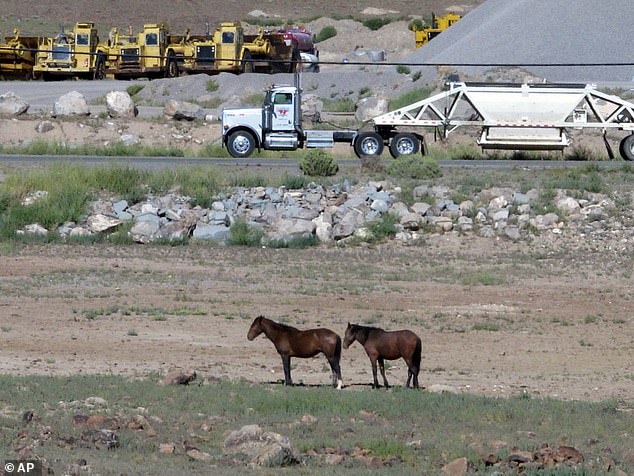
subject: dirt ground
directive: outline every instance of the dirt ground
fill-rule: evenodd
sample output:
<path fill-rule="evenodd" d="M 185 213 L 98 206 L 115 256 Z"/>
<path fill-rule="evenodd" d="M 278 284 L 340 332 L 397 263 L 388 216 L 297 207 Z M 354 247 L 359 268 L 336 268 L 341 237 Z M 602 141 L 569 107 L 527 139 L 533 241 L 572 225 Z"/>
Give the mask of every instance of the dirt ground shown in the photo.
<path fill-rule="evenodd" d="M 14 375 L 104 373 L 137 377 L 179 369 L 195 369 L 201 379 L 244 379 L 255 382 L 279 382 L 283 377 L 281 361 L 272 344 L 262 336 L 251 342 L 245 337 L 252 319 L 261 314 L 299 328 L 328 327 L 343 335 L 347 322 L 364 323 L 390 329 L 410 328 L 423 339 L 423 357 L 420 383 L 429 391 L 445 390 L 492 396 L 510 396 L 526 392 L 535 397 L 590 400 L 617 399 L 627 408 L 634 406 L 634 368 L 634 317 L 631 257 L 615 251 L 567 250 L 566 244 L 513 243 L 450 235 L 430 235 L 422 246 L 405 247 L 394 244 L 370 247 L 285 250 L 241 248 L 132 246 L 32 245 L 2 249 L 0 259 L 0 372 Z M 371 382 L 370 364 L 358 343 L 343 352 L 341 363 L 346 390 L 363 389 Z M 308 360 L 293 359 L 294 383 L 327 385 L 330 377 L 326 360 L 320 356 Z M 387 370 L 390 384 L 404 385 L 407 370 L 402 361 L 393 361 Z"/>

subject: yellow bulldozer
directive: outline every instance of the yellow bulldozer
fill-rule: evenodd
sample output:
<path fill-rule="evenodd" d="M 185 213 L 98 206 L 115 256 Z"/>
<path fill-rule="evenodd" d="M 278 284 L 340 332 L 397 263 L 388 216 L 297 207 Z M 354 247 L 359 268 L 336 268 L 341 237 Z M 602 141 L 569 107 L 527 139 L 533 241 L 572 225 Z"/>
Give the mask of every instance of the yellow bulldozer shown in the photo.
<path fill-rule="evenodd" d="M 431 27 L 421 29 L 417 29 L 416 26 L 413 27 L 415 38 L 416 47 L 419 48 L 423 46 L 462 18 L 460 15 L 451 12 L 444 16 L 439 17 L 432 13 L 432 22 Z"/>
<path fill-rule="evenodd" d="M 44 38 L 40 41 L 35 63 L 33 67 L 33 76 L 45 79 L 68 77 L 79 77 L 87 79 L 101 79 L 105 78 L 106 47 L 100 44 L 97 30 L 93 22 L 78 22 L 74 26 L 72 31 L 67 32 L 62 29 L 59 34 L 54 37 Z"/>

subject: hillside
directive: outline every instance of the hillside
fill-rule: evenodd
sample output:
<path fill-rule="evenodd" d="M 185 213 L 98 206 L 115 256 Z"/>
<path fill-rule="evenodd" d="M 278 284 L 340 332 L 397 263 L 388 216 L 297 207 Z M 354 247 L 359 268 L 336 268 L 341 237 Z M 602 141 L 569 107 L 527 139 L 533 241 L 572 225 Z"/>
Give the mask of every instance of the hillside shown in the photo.
<path fill-rule="evenodd" d="M 415 16 L 431 16 L 431 12 L 440 13 L 449 10 L 465 13 L 485 0 L 472 0 L 463 4 L 456 4 L 449 0 L 426 0 L 415 2 L 404 0 L 393 0 L 387 9 L 384 3 L 376 0 L 365 2 L 340 2 L 329 0 L 310 0 L 299 2 L 288 0 L 268 1 L 264 2 L 251 0 L 245 1 L 157 0 L 150 2 L 135 0 L 128 1 L 116 0 L 105 2 L 98 0 L 83 0 L 79 10 L 76 3 L 68 0 L 57 1 L 25 2 L 21 0 L 4 0 L 2 15 L 0 19 L 0 35 L 8 35 L 16 25 L 25 34 L 33 35 L 56 32 L 61 24 L 68 25 L 78 21 L 94 21 L 98 26 L 107 30 L 112 26 L 124 27 L 128 25 L 138 28 L 144 23 L 167 21 L 175 32 L 189 27 L 195 32 L 203 32 L 207 21 L 213 26 L 219 22 L 234 20 L 251 21 L 268 17 L 277 22 L 291 21 L 302 22 L 322 16 L 365 18 L 378 15 L 396 18 Z"/>

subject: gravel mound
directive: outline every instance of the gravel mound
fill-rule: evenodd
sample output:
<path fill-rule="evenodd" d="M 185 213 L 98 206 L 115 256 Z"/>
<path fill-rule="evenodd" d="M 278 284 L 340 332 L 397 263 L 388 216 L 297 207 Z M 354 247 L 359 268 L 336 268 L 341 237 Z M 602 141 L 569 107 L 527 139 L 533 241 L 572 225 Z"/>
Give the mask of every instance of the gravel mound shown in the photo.
<path fill-rule="evenodd" d="M 406 58 L 407 62 L 459 63 L 498 64 L 502 63 L 523 64 L 579 64 L 587 66 L 522 66 L 525 71 L 553 82 L 584 82 L 607 83 L 617 82 L 634 83 L 634 64 L 623 66 L 595 66 L 590 64 L 603 63 L 634 63 L 634 36 L 631 31 L 634 20 L 634 11 L 631 0 L 574 0 L 489 0 L 466 15 L 463 19 L 425 46 Z M 491 68 L 455 67 L 457 71 L 483 80 Z"/>

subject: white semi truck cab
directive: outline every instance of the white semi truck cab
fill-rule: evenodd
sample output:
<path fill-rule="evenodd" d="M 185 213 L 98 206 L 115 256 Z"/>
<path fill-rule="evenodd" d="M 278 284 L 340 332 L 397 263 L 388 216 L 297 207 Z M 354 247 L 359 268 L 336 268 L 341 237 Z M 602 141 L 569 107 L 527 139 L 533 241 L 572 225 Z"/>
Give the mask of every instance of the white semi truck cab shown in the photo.
<path fill-rule="evenodd" d="M 295 150 L 299 148 L 332 147 L 335 142 L 345 142 L 352 143 L 358 132 L 351 130 L 304 130 L 302 126 L 301 101 L 301 90 L 297 86 L 272 86 L 267 92 L 262 107 L 252 108 L 232 108 L 224 109 L 222 115 L 222 121 L 223 143 L 227 148 L 231 156 L 238 158 L 247 157 L 256 149 L 275 150 Z"/>

